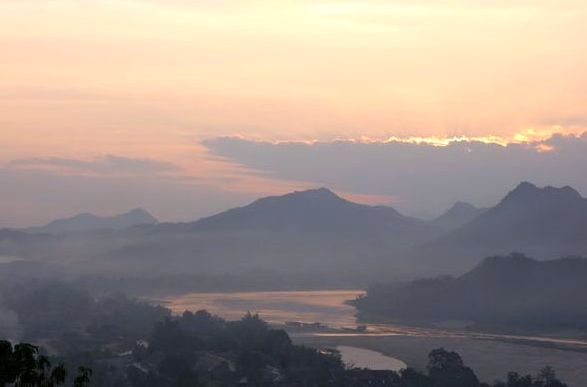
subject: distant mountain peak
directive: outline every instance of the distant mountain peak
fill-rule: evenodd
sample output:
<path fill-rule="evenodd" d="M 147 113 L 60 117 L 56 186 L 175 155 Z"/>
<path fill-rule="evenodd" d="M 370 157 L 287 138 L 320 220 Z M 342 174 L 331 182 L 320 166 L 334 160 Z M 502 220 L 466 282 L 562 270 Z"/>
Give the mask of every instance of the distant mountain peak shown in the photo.
<path fill-rule="evenodd" d="M 528 182 L 521 182 L 514 190 L 510 191 L 502 201 L 502 203 L 513 202 L 524 202 L 528 200 L 540 199 L 561 200 L 581 200 L 583 199 L 580 194 L 576 190 L 569 186 L 565 186 L 560 188 L 549 186 L 542 188 L 540 188 L 533 184 Z"/>
<path fill-rule="evenodd" d="M 548 193 L 552 193 L 560 195 L 562 197 L 570 199 L 583 199 L 579 192 L 577 191 L 573 188 L 569 186 L 564 186 L 560 188 L 556 188 L 551 186 L 548 186 L 543 189 Z"/>
<path fill-rule="evenodd" d="M 485 257 L 477 267 L 481 268 L 485 266 L 505 265 L 520 264 L 529 264 L 538 263 L 534 258 L 529 257 L 522 253 L 517 252 L 513 252 L 508 255 L 501 255 L 495 256 Z"/>
<path fill-rule="evenodd" d="M 157 223 L 158 221 L 153 215 L 146 210 L 142 208 L 136 208 L 124 213 L 116 216 L 119 217 L 140 217 L 150 222 Z"/>
<path fill-rule="evenodd" d="M 246 206 L 234 208 L 200 220 L 175 227 L 171 225 L 162 225 L 160 229 L 164 229 L 168 232 L 173 230 L 210 232 L 219 231 L 232 233 L 237 232 L 281 232 L 286 231 L 295 235 L 309 233 L 313 239 L 318 235 L 339 238 L 344 234 L 349 238 L 359 238 L 375 239 L 376 235 L 387 240 L 401 236 L 401 243 L 409 243 L 413 240 L 423 239 L 436 230 L 425 222 L 401 214 L 391 207 L 366 205 L 352 202 L 342 198 L 329 189 L 325 187 L 291 192 L 284 195 L 261 198 Z"/>
<path fill-rule="evenodd" d="M 329 189 L 324 187 L 320 187 L 320 188 L 304 190 L 302 191 L 295 191 L 292 193 L 284 196 L 294 196 L 312 199 L 328 200 L 329 199 L 342 199 Z"/>
<path fill-rule="evenodd" d="M 512 200 L 523 199 L 529 196 L 536 195 L 541 190 L 537 186 L 531 183 L 527 182 L 521 182 L 502 199 L 502 201 Z"/>
<path fill-rule="evenodd" d="M 23 230 L 30 233 L 39 233 L 56 234 L 82 232 L 104 229 L 109 229 L 118 230 L 138 225 L 151 224 L 158 223 L 158 220 L 147 211 L 141 208 L 136 208 L 127 212 L 113 216 L 98 216 L 87 212 L 78 214 L 68 218 L 55 220 L 41 227 L 33 227 Z"/>
<path fill-rule="evenodd" d="M 529 191 L 534 190 L 539 190 L 539 188 L 534 184 L 527 181 L 523 181 L 518 184 L 518 185 L 514 190 L 514 191 L 519 190 L 525 190 Z"/>
<path fill-rule="evenodd" d="M 136 214 L 147 215 L 151 215 L 148 211 L 142 208 L 136 208 L 127 212 L 126 214 Z"/>
<path fill-rule="evenodd" d="M 476 246 L 484 248 L 491 248 L 499 251 L 507 248 L 526 251 L 530 249 L 549 249 L 553 251 L 576 252 L 582 253 L 584 246 L 587 246 L 587 202 L 576 190 L 567 186 L 559 188 L 549 186 L 542 188 L 527 182 L 523 182 L 510 191 L 496 206 L 486 211 L 471 222 L 462 226 L 443 239 L 443 243 L 465 246 Z"/>
<path fill-rule="evenodd" d="M 453 206 L 446 212 L 457 212 L 472 211 L 476 211 L 480 209 L 476 207 L 470 203 L 462 201 L 458 201 L 453 204 Z"/>
<path fill-rule="evenodd" d="M 336 195 L 334 192 L 327 188 L 322 187 L 320 188 L 298 191 L 294 191 L 283 195 L 275 196 L 270 196 L 258 199 L 250 205 L 254 207 L 270 205 L 271 206 L 286 206 L 327 205 L 338 205 L 344 203 L 351 203 Z"/>
<path fill-rule="evenodd" d="M 446 230 L 453 230 L 471 221 L 486 210 L 482 208 L 478 208 L 467 202 L 457 201 L 444 213 L 432 221 L 432 223 Z"/>

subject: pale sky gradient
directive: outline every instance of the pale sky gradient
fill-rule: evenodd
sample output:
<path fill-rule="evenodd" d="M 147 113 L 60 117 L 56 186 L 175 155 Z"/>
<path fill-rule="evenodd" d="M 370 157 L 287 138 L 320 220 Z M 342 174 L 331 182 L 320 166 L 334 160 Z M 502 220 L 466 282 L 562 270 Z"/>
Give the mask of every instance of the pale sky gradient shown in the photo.
<path fill-rule="evenodd" d="M 366 142 L 415 137 L 440 138 L 463 136 L 502 143 L 547 138 L 553 133 L 580 134 L 587 129 L 587 2 L 580 0 L 490 1 L 472 0 L 252 1 L 202 0 L 2 0 L 0 10 L 0 176 L 11 176 L 12 188 L 0 187 L 0 225 L 29 224 L 82 210 L 109 212 L 144 204 L 164 219 L 189 219 L 266 194 L 319 185 L 321 181 L 284 179 L 209 150 L 201 142 L 228 135 L 259 141 L 331 141 L 343 138 Z M 86 195 L 84 201 L 42 196 L 47 181 L 68 180 L 72 186 L 98 184 L 105 193 L 120 178 L 130 187 L 116 196 Z M 396 196 L 394 192 L 355 187 L 347 195 L 375 202 Z M 151 186 L 151 200 L 136 194 Z M 186 198 L 178 202 L 177 194 L 183 192 Z M 332 187 L 346 192 L 345 184 Z"/>

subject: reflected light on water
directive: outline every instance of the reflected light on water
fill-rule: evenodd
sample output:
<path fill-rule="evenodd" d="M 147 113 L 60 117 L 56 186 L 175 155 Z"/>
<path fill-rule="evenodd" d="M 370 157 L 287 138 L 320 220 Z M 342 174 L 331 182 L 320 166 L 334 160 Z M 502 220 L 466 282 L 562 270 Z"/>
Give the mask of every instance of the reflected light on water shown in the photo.
<path fill-rule="evenodd" d="M 163 303 L 177 315 L 187 310 L 194 311 L 203 309 L 227 319 L 232 320 L 240 318 L 247 312 L 258 313 L 262 318 L 271 323 L 284 323 L 288 321 L 297 321 L 307 323 L 318 322 L 333 327 L 348 327 L 356 325 L 355 316 L 356 311 L 352 306 L 345 304 L 345 301 L 352 300 L 365 292 L 361 290 L 325 290 L 323 291 L 283 291 L 261 292 L 213 293 L 194 293 L 170 297 L 163 299 Z"/>
<path fill-rule="evenodd" d="M 265 320 L 274 324 L 282 324 L 288 321 L 308 323 L 318 322 L 333 328 L 357 327 L 355 308 L 345 302 L 365 293 L 360 290 L 319 290 L 317 291 L 285 291 L 218 293 L 193 293 L 168 297 L 161 300 L 162 304 L 171 309 L 174 314 L 181 314 L 186 310 L 195 311 L 203 309 L 229 320 L 239 319 L 248 312 L 257 313 Z M 411 336 L 415 337 L 460 338 L 524 342 L 535 342 L 587 348 L 587 340 L 552 337 L 543 337 L 476 332 L 471 330 L 429 328 L 390 324 L 366 324 L 366 332 L 297 332 L 292 335 L 307 335 L 333 337 L 338 336 Z"/>
<path fill-rule="evenodd" d="M 375 370 L 386 370 L 399 371 L 408 367 L 406 363 L 396 358 L 388 356 L 378 352 L 366 349 L 343 345 L 337 346 L 337 350 L 340 352 L 343 362 L 348 365 L 357 368 L 369 368 Z"/>

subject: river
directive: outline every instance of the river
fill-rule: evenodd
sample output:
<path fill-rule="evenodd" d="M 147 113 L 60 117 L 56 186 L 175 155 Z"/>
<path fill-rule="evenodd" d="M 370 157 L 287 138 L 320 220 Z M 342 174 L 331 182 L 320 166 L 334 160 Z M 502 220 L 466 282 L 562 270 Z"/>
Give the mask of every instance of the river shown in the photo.
<path fill-rule="evenodd" d="M 536 373 L 544 366 L 552 364 L 572 387 L 580 387 L 587 378 L 587 340 L 500 334 L 453 329 L 428 328 L 388 324 L 367 324 L 365 332 L 349 331 L 357 326 L 354 307 L 344 303 L 364 293 L 360 290 L 322 290 L 317 291 L 286 291 L 219 293 L 192 293 L 164 298 L 160 302 L 177 314 L 190 310 L 205 309 L 226 319 L 233 320 L 241 317 L 248 312 L 258 313 L 265 320 L 274 324 L 283 324 L 289 321 L 308 323 L 319 322 L 337 330 L 289 333 L 294 342 L 321 348 L 339 348 L 345 362 L 368 368 L 398 369 L 405 365 L 425 370 L 428 351 L 441 347 L 457 351 L 485 382 L 504 378 L 508 371 L 515 370 L 521 373 Z"/>
<path fill-rule="evenodd" d="M 276 291 L 220 293 L 192 293 L 164 298 L 160 301 L 178 315 L 187 309 L 192 311 L 203 309 L 229 320 L 238 319 L 248 312 L 258 313 L 260 317 L 273 324 L 283 324 L 289 321 L 308 323 L 318 322 L 333 328 L 356 328 L 355 308 L 345 303 L 365 293 L 361 290 L 314 290 L 310 291 Z M 456 338 L 467 338 L 489 340 L 517 341 L 526 342 L 531 341 L 551 345 L 567 345 L 587 348 L 587 340 L 535 336 L 513 335 L 478 332 L 466 330 L 414 327 L 410 326 L 386 324 L 366 324 L 366 332 L 332 332 L 324 333 L 316 332 L 311 335 L 324 336 L 412 336 Z"/>
<path fill-rule="evenodd" d="M 336 348 L 340 353 L 344 363 L 350 366 L 358 368 L 369 368 L 375 370 L 386 370 L 399 371 L 408 367 L 407 365 L 401 360 L 382 354 L 382 353 L 362 348 L 352 347 L 354 346 L 339 345 Z"/>
<path fill-rule="evenodd" d="M 318 322 L 335 328 L 356 326 L 355 309 L 344 302 L 351 300 L 364 293 L 360 290 L 321 290 L 319 291 L 279 291 L 257 292 L 219 293 L 193 293 L 168 297 L 162 300 L 165 305 L 177 314 L 187 310 L 205 309 L 226 319 L 238 319 L 248 312 L 258 313 L 265 320 L 274 324 L 282 324 L 288 321 L 297 321 L 307 323 Z"/>

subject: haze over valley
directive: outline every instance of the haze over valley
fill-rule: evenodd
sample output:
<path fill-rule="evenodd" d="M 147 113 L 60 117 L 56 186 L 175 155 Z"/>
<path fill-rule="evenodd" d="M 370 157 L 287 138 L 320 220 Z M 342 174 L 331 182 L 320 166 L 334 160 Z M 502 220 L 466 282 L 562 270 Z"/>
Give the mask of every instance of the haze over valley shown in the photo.
<path fill-rule="evenodd" d="M 342 198 L 326 188 L 315 189 L 259 199 L 250 204 L 191 222 L 179 223 L 160 223 L 144 210 L 137 210 L 110 218 L 102 218 L 87 214 L 52 222 L 45 226 L 18 230 L 0 230 L 0 254 L 29 262 L 38 262 L 75 275 L 107 276 L 114 273 L 138 280 L 169 276 L 217 277 L 228 276 L 289 278 L 279 286 L 294 289 L 300 286 L 352 287 L 365 286 L 372 282 L 408 280 L 428 275 L 461 274 L 477 265 L 484 257 L 518 251 L 538 259 L 553 259 L 568 256 L 579 256 L 587 254 L 587 200 L 570 187 L 557 188 L 551 187 L 540 188 L 524 181 L 515 187 L 494 207 L 479 209 L 459 201 L 436 219 L 424 220 L 406 216 L 389 206 L 372 206 L 355 203 Z M 252 289 L 277 286 L 260 282 L 252 285 Z M 159 285 L 160 292 L 168 291 Z"/>
<path fill-rule="evenodd" d="M 0 387 L 585 387 L 587 372 L 587 7 L 581 0 L 485 1 L 457 0 L 246 0 L 1 0 L 0 13 Z"/>

